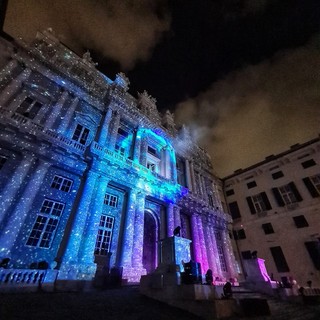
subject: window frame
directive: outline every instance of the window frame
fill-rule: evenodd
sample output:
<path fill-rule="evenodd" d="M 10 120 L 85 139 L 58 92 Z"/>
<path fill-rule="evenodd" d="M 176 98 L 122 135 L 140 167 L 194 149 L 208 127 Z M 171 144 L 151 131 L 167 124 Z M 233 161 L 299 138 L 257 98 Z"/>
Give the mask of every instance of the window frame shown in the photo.
<path fill-rule="evenodd" d="M 115 219 L 113 216 L 102 214 L 100 217 L 99 227 L 98 228 L 98 232 L 96 238 L 94 253 L 95 255 L 104 256 L 108 255 L 110 251 L 111 246 L 112 242 L 113 231 Z"/>
<path fill-rule="evenodd" d="M 64 192 L 68 193 L 71 191 L 73 184 L 73 180 L 63 176 L 59 175 L 54 175 L 54 176 L 51 183 L 50 187 Z M 61 179 L 61 181 L 55 181 L 56 177 L 57 179 Z M 66 182 L 68 184 L 68 185 L 65 185 Z M 68 183 L 70 182 L 70 184 L 69 184 Z"/>

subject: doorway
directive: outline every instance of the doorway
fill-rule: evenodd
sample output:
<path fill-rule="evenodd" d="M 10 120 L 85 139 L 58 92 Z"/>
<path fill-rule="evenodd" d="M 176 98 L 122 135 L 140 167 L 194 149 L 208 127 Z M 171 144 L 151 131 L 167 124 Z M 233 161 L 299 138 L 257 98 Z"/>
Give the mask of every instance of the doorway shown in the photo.
<path fill-rule="evenodd" d="M 143 248 L 143 266 L 146 270 L 148 274 L 152 272 L 156 269 L 157 265 L 157 229 L 157 222 L 155 217 L 150 212 L 146 211 L 145 210 L 144 221 L 144 225 Z"/>

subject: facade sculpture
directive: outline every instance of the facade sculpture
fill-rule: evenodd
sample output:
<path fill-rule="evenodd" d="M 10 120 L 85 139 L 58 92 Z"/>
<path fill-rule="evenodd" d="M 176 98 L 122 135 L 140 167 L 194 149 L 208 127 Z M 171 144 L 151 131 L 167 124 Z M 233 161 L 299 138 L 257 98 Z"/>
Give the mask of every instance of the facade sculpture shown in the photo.
<path fill-rule="evenodd" d="M 28 268 L 33 262 L 46 261 L 50 267 L 58 270 L 58 280 L 90 280 L 94 278 L 96 270 L 105 266 L 122 269 L 122 278 L 130 282 L 138 282 L 142 275 L 152 272 L 158 265 L 158 241 L 172 235 L 175 228 L 181 225 L 181 236 L 191 240 L 192 258 L 201 264 L 203 275 L 210 267 L 214 276 L 224 279 L 237 276 L 234 257 L 228 230 L 231 218 L 222 208 L 220 180 L 215 176 L 208 155 L 189 139 L 187 129 L 179 130 L 175 127 L 172 113 L 167 112 L 164 117 L 158 112 L 155 99 L 145 92 L 135 98 L 128 93 L 129 80 L 120 72 L 113 81 L 98 71 L 89 54 L 79 57 L 60 42 L 49 30 L 37 34 L 36 39 L 30 46 L 18 41 L 1 40 L 2 49 L 0 83 L 0 213 L 0 259 L 10 258 L 11 268 Z"/>

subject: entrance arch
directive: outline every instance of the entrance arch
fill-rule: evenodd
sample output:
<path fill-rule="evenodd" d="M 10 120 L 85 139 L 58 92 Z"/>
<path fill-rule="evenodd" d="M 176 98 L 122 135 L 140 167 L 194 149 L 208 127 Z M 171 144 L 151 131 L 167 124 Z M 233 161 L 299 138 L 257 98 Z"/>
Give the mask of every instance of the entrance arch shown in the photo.
<path fill-rule="evenodd" d="M 149 211 L 145 211 L 144 218 L 144 224 L 143 247 L 143 258 L 142 260 L 143 266 L 146 270 L 148 274 L 154 271 L 157 266 L 157 252 L 158 230 L 158 225 L 157 220 L 153 213 Z"/>

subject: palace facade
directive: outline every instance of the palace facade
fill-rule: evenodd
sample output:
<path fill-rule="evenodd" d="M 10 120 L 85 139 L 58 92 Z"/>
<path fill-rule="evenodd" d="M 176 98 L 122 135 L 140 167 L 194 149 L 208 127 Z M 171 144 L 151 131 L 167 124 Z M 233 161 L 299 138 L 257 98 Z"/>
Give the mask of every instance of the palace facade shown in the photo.
<path fill-rule="evenodd" d="M 231 218 L 222 205 L 223 194 L 221 181 L 214 175 L 210 159 L 207 153 L 193 142 L 187 128 L 176 128 L 173 115 L 168 111 L 163 115 L 158 112 L 155 99 L 146 92 L 139 93 L 137 99 L 128 93 L 129 81 L 124 74 L 119 73 L 113 81 L 98 71 L 88 52 L 81 58 L 59 41 L 50 29 L 38 33 L 34 42 L 29 45 L 17 40 L 11 42 L 1 38 L 0 112 L 0 259 L 10 258 L 9 268 L 28 268 L 47 263 L 50 269 L 58 270 L 57 280 L 93 280 L 98 269 L 115 267 L 121 270 L 122 278 L 130 282 L 139 282 L 141 275 L 153 272 L 160 261 L 158 244 L 161 240 L 172 236 L 175 228 L 181 225 L 181 236 L 191 240 L 191 258 L 200 263 L 203 275 L 210 267 L 214 276 L 222 280 L 238 277 L 229 233 Z"/>

